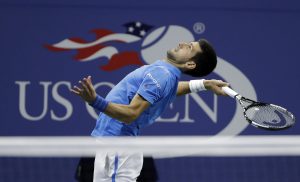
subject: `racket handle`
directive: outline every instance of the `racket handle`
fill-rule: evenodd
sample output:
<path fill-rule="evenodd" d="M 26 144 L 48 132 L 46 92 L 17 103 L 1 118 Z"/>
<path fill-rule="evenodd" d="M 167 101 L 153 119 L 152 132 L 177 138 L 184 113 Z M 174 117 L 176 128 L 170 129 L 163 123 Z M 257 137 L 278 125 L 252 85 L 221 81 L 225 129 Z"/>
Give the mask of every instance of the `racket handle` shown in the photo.
<path fill-rule="evenodd" d="M 229 96 L 233 98 L 235 98 L 235 96 L 239 95 L 239 94 L 230 88 L 228 87 L 222 87 L 222 90 Z"/>

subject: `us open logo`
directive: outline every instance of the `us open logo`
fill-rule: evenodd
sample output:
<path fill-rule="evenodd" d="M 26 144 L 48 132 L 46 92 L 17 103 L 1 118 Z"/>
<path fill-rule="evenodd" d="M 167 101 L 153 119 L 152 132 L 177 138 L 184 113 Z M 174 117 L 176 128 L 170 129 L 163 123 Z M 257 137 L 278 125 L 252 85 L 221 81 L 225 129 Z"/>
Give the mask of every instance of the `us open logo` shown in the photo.
<path fill-rule="evenodd" d="M 182 41 L 188 42 L 196 40 L 194 34 L 199 35 L 205 32 L 205 24 L 197 22 L 191 28 L 193 32 L 185 27 L 178 25 L 167 25 L 156 28 L 141 22 L 129 22 L 124 24 L 125 32 L 116 32 L 106 29 L 97 29 L 92 31 L 96 36 L 95 40 L 89 42 L 79 38 L 68 38 L 60 41 L 54 44 L 45 45 L 48 49 L 55 52 L 62 51 L 76 50 L 77 52 L 74 59 L 82 63 L 90 61 L 101 60 L 109 60 L 108 64 L 104 65 L 100 65 L 100 70 L 105 71 L 115 71 L 123 67 L 130 65 L 134 65 L 139 66 L 152 63 L 166 56 L 166 52 Z M 249 79 L 237 68 L 222 58 L 218 57 L 218 64 L 214 72 L 216 74 L 224 80 L 230 83 L 232 88 L 237 90 L 241 93 L 248 96 L 253 99 L 256 99 L 256 93 L 254 88 Z M 230 122 L 220 131 L 215 135 L 225 135 L 230 136 L 237 135 L 241 132 L 248 126 L 247 122 L 242 121 L 243 119 L 241 108 L 236 106 L 233 116 Z M 193 99 L 204 111 L 208 115 L 212 122 L 217 123 L 217 113 L 218 97 L 214 96 L 214 104 L 213 109 L 210 109 L 198 93 L 195 93 L 184 96 L 188 99 Z M 183 119 L 175 118 L 170 119 L 158 117 L 157 122 L 168 123 L 177 122 L 194 123 L 195 120 L 185 116 Z M 92 109 L 87 107 L 89 113 L 96 119 L 97 115 Z M 98 83 L 95 87 L 102 85 Z M 170 108 L 173 107 L 171 103 Z M 108 85 L 112 87 L 114 85 Z"/>

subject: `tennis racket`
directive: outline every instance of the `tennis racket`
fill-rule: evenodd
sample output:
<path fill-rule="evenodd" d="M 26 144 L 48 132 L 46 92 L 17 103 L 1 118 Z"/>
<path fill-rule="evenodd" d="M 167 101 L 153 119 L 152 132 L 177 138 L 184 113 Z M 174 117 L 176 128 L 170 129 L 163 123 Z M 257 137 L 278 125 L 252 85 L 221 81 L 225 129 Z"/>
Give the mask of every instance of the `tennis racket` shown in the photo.
<path fill-rule="evenodd" d="M 265 129 L 270 130 L 280 130 L 288 128 L 294 125 L 295 121 L 295 116 L 290 112 L 286 109 L 277 105 L 259 102 L 246 98 L 242 96 L 230 88 L 228 87 L 222 87 L 222 89 L 225 93 L 231 97 L 236 99 L 240 104 L 242 107 L 244 111 L 244 116 L 248 122 L 252 125 L 256 127 Z"/>

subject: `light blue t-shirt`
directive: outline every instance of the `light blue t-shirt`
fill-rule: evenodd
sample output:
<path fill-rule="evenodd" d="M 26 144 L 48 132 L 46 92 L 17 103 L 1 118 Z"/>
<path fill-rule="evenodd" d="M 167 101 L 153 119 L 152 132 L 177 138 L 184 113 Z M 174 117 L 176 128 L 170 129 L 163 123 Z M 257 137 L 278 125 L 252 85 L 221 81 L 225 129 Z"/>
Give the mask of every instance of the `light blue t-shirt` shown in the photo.
<path fill-rule="evenodd" d="M 176 97 L 178 82 L 181 72 L 178 68 L 164 61 L 158 61 L 150 65 L 146 65 L 139 68 L 129 74 L 116 85 L 109 93 L 105 99 L 110 102 L 128 105 L 137 93 L 151 104 L 137 119 L 130 124 L 126 124 L 108 116 L 101 112 L 96 123 L 96 125 L 91 135 L 94 136 L 135 136 L 139 135 L 140 129 L 152 124 L 160 115 L 164 110 Z"/>

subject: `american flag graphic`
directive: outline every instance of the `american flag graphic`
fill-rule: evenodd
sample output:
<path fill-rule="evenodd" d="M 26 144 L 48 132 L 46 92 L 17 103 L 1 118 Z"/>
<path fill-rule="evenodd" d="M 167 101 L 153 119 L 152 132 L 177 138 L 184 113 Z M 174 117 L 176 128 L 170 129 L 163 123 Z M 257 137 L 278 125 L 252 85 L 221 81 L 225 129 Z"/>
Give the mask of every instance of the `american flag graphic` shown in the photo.
<path fill-rule="evenodd" d="M 101 66 L 100 65 L 100 69 L 106 71 L 112 71 L 128 65 L 136 65 L 140 66 L 144 64 L 140 57 L 139 51 L 135 50 L 127 50 L 119 51 L 118 48 L 119 43 L 128 45 L 142 40 L 145 36 L 145 35 L 154 27 L 141 22 L 136 21 L 134 22 L 130 22 L 123 25 L 126 29 L 126 33 L 116 33 L 110 30 L 105 29 L 101 29 L 91 30 L 96 35 L 96 39 L 93 41 L 87 41 L 81 38 L 71 38 L 65 39 L 52 45 L 48 44 L 44 46 L 51 51 L 57 52 L 61 51 L 65 51 L 76 50 L 77 54 L 73 58 L 78 61 L 83 62 L 91 61 L 105 58 L 109 60 L 107 65 Z"/>

